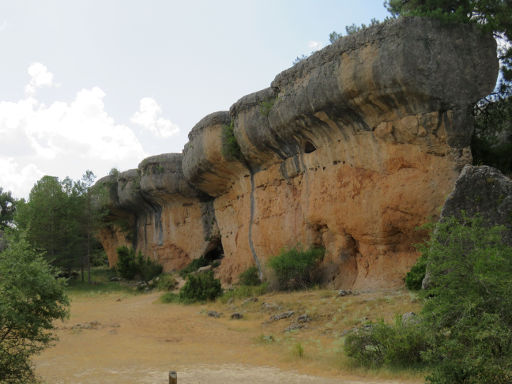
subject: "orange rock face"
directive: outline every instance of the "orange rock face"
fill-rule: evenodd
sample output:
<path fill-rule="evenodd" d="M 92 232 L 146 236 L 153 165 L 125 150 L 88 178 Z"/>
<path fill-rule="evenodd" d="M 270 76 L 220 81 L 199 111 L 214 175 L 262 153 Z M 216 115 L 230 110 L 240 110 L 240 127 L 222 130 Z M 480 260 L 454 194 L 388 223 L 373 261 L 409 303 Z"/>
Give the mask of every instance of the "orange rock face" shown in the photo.
<path fill-rule="evenodd" d="M 379 25 L 340 40 L 277 76 L 270 88 L 244 97 L 232 106 L 229 112 L 217 112 L 206 117 L 193 128 L 182 156 L 173 154 L 147 159 L 139 166 L 139 187 L 133 173 L 118 177 L 118 211 L 129 211 L 134 223 L 135 247 L 164 264 L 166 270 L 179 269 L 191 260 L 213 251 L 225 254 L 216 273 L 227 284 L 236 282 L 240 273 L 253 264 L 265 275 L 267 260 L 285 248 L 323 246 L 326 250 L 321 270 L 324 283 L 337 288 L 371 289 L 395 287 L 403 284 L 403 277 L 419 256 L 413 245 L 424 239 L 425 233 L 417 228 L 430 220 L 435 220 L 463 165 L 472 162 L 469 145 L 472 132 L 471 105 L 492 90 L 498 71 L 494 40 L 469 26 L 452 26 L 422 19 L 409 18 Z M 106 249 L 121 241 L 120 236 L 104 234 L 102 240 Z M 229 136 L 230 125 L 239 147 L 234 151 Z"/>

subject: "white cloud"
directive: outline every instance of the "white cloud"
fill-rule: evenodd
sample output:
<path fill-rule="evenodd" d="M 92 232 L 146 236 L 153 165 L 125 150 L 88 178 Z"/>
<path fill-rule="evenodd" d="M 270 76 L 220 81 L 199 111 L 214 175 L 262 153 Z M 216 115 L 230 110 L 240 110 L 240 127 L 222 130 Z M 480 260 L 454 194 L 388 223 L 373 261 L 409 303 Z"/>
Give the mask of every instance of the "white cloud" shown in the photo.
<path fill-rule="evenodd" d="M 162 112 L 161 108 L 155 100 L 148 97 L 140 99 L 139 110 L 131 117 L 131 122 L 140 126 L 144 129 L 151 132 L 156 136 L 165 138 L 177 134 L 179 131 L 179 127 L 170 121 L 161 117 Z"/>
<path fill-rule="evenodd" d="M 53 73 L 49 72 L 46 66 L 37 62 L 30 65 L 27 71 L 31 78 L 30 82 L 25 86 L 25 91 L 28 96 L 33 96 L 38 88 L 45 86 L 51 87 L 54 86 L 53 79 Z"/>
<path fill-rule="evenodd" d="M 8 25 L 6 20 L 2 20 L 4 21 L 0 22 L 0 32 L 2 32 L 7 29 Z"/>
<path fill-rule="evenodd" d="M 27 197 L 30 190 L 30 187 L 27 191 L 27 182 L 32 182 L 41 178 L 44 174 L 36 165 L 30 164 L 23 166 L 19 164 L 12 158 L 8 158 L 0 157 L 0 186 L 2 186 L 5 191 L 11 191 L 14 196 L 19 197 Z"/>
<path fill-rule="evenodd" d="M 15 196 L 26 197 L 33 185 L 42 175 L 47 174 L 63 178 L 67 175 L 76 180 L 89 168 L 99 177 L 105 175 L 113 166 L 124 170 L 135 167 L 147 155 L 132 129 L 125 125 L 117 123 L 105 110 L 103 99 L 107 95 L 98 87 L 80 90 L 72 101 L 55 101 L 48 105 L 43 104 L 35 98 L 33 93 L 18 102 L 0 101 L 0 136 L 2 140 L 0 156 L 0 185 L 5 190 L 11 190 Z M 53 85 L 53 76 L 44 65 L 30 65 L 29 72 L 31 79 L 29 84 L 34 90 L 39 87 Z"/>
<path fill-rule="evenodd" d="M 323 43 L 316 41 L 311 41 L 308 43 L 308 47 L 313 51 L 316 51 L 321 49 L 322 47 L 323 49 Z"/>

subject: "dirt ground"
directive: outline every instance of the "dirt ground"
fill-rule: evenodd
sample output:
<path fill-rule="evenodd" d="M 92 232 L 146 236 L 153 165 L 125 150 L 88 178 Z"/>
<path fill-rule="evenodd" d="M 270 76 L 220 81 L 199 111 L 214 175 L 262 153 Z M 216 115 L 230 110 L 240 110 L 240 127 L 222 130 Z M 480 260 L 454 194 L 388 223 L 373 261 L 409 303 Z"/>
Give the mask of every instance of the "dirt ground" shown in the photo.
<path fill-rule="evenodd" d="M 175 370 L 178 374 L 178 383 L 206 383 L 215 384 L 246 383 L 265 384 L 276 383 L 351 384 L 418 383 L 422 381 L 418 378 L 396 380 L 381 376 L 358 376 L 340 367 L 338 363 L 339 340 L 332 334 L 336 317 L 325 320 L 321 302 L 334 303 L 335 297 L 311 297 L 309 308 L 313 320 L 302 329 L 284 333 L 291 320 L 269 321 L 269 312 L 263 303 L 267 301 L 279 306 L 273 312 L 292 309 L 294 298 L 262 297 L 256 302 L 237 301 L 227 304 L 218 303 L 199 305 L 162 304 L 157 300 L 161 293 L 134 295 L 119 293 L 88 297 L 79 295 L 72 297 L 71 317 L 63 323 L 57 323 L 59 342 L 35 359 L 36 372 L 48 383 L 90 384 L 95 383 L 167 383 L 168 371 Z M 243 319 L 234 320 L 229 317 L 234 310 L 243 313 Z M 208 316 L 209 309 L 223 313 L 218 319 Z M 368 299 L 363 300 L 366 309 L 373 311 Z M 372 300 L 378 305 L 380 299 Z"/>

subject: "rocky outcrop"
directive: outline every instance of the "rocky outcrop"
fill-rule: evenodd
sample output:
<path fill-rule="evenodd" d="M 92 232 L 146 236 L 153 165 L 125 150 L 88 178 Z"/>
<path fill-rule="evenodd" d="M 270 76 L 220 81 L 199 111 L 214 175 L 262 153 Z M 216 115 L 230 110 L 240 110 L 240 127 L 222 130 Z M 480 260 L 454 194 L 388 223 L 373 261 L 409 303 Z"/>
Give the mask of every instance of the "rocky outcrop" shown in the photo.
<path fill-rule="evenodd" d="M 166 269 L 178 268 L 189 260 L 212 251 L 225 254 L 217 273 L 225 283 L 234 282 L 246 267 L 255 265 L 264 273 L 267 259 L 284 248 L 298 245 L 326 247 L 323 265 L 323 279 L 338 288 L 373 288 L 398 286 L 418 255 L 413 246 L 424 237 L 415 227 L 439 215 L 439 210 L 463 166 L 471 161 L 469 145 L 473 127 L 469 110 L 475 101 L 492 91 L 498 71 L 494 40 L 470 25 L 450 25 L 431 20 L 407 18 L 378 25 L 341 39 L 278 75 L 269 88 L 243 97 L 227 111 L 208 115 L 191 130 L 183 154 L 162 155 L 143 160 L 137 172 L 121 173 L 118 178 L 117 208 L 133 216 L 136 248 L 165 262 Z"/>
<path fill-rule="evenodd" d="M 148 158 L 142 161 L 137 169 L 100 179 L 95 186 L 99 190 L 103 188 L 103 196 L 101 207 L 108 210 L 105 220 L 106 224 L 99 232 L 98 236 L 104 247 L 111 265 L 115 265 L 117 258 L 116 250 L 118 246 L 127 245 L 160 262 L 167 271 L 182 268 L 192 260 L 219 248 L 220 240 L 216 224 L 211 200 L 188 184 L 182 172 L 182 154 L 165 154 Z"/>
<path fill-rule="evenodd" d="M 460 218 L 464 214 L 471 218 L 477 215 L 481 216 L 485 224 L 491 226 L 502 226 L 506 229 L 503 233 L 503 241 L 512 247 L 512 180 L 504 175 L 497 169 L 487 166 L 476 166 L 466 165 L 462 171 L 456 182 L 453 190 L 447 199 L 441 213 L 442 218 L 453 216 Z"/>

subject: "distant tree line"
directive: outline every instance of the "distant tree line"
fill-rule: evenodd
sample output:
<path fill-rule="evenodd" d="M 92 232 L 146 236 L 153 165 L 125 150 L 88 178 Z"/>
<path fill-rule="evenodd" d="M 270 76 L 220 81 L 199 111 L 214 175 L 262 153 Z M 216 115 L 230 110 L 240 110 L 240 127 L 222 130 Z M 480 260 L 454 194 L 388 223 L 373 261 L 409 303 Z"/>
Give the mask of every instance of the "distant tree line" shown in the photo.
<path fill-rule="evenodd" d="M 45 176 L 36 182 L 29 195 L 28 200 L 23 199 L 17 200 L 13 198 L 10 192 L 3 192 L 0 188 L 0 230 L 10 229 L 22 232 L 33 249 L 44 253 L 44 257 L 51 265 L 60 269 L 63 274 L 68 275 L 74 270 L 79 268 L 81 272 L 81 279 L 85 279 L 85 271 L 102 258 L 102 247 L 92 234 L 98 230 L 101 223 L 102 214 L 93 208 L 93 198 L 91 188 L 95 178 L 94 174 L 87 170 L 81 179 L 75 181 L 68 177 L 62 180 L 52 176 Z"/>

